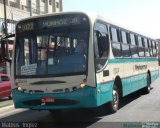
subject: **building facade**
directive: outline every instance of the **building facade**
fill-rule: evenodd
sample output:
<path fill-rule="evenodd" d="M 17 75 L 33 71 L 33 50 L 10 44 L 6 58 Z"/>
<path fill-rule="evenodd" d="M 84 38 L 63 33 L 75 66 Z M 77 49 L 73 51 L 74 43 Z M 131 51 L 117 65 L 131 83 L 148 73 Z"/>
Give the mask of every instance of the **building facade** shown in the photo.
<path fill-rule="evenodd" d="M 27 17 L 39 15 L 49 13 L 60 12 L 63 10 L 62 5 L 62 0 L 0 0 L 0 34 L 0 38 L 7 34 L 7 35 L 14 34 L 15 32 L 15 25 L 20 19 L 27 18 Z M 0 48 L 0 72 L 6 72 L 6 64 L 2 57 L 1 46 Z M 10 43 L 8 46 L 8 50 L 9 56 L 12 56 L 12 41 L 10 41 Z M 4 16 L 5 18 L 4 4 L 6 9 L 6 17 L 7 31 L 4 30 L 6 30 L 5 27 L 6 26 L 5 23 Z M 5 4 L 4 3 L 5 1 Z"/>
<path fill-rule="evenodd" d="M 25 18 L 31 16 L 39 15 L 49 13 L 58 12 L 62 11 L 62 0 L 4 0 L 0 0 L 0 32 L 0 36 L 4 35 L 3 34 L 4 26 L 4 1 L 5 1 L 6 5 L 6 11 L 7 27 L 8 31 L 7 29 L 8 34 L 14 33 L 15 23 L 19 20 L 23 18 Z"/>

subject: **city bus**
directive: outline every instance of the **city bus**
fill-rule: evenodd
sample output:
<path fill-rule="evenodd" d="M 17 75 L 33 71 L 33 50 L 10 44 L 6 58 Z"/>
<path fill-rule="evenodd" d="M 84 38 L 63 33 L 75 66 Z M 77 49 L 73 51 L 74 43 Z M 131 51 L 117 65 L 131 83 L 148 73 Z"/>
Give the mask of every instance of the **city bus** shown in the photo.
<path fill-rule="evenodd" d="M 151 89 L 151 83 L 158 78 L 159 74 L 156 41 L 151 38 L 124 28 L 112 23 L 100 16 L 92 13 L 76 12 L 64 12 L 62 13 L 58 13 L 32 17 L 19 21 L 16 26 L 15 39 L 12 60 L 12 95 L 15 107 L 16 108 L 26 108 L 34 110 L 43 110 L 56 111 L 65 109 L 86 108 L 95 108 L 104 105 L 110 112 L 115 113 L 119 109 L 120 99 L 132 93 L 141 89 L 145 93 L 149 93 Z"/>

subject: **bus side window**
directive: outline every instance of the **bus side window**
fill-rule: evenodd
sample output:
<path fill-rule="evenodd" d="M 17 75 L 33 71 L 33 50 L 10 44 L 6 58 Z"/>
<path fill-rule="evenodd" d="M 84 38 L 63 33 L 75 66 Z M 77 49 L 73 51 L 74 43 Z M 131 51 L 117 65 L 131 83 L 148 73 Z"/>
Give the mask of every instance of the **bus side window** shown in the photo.
<path fill-rule="evenodd" d="M 157 49 L 156 42 L 154 41 L 152 41 L 153 51 L 153 57 L 156 57 L 157 55 Z"/>
<path fill-rule="evenodd" d="M 116 57 L 121 57 L 122 55 L 121 47 L 120 38 L 120 34 L 119 30 L 114 27 L 111 27 L 110 30 L 110 34 L 111 38 L 112 42 L 111 40 L 112 46 L 112 50 L 115 58 Z"/>
<path fill-rule="evenodd" d="M 136 38 L 135 34 L 131 33 L 129 34 L 130 36 L 130 42 L 131 40 L 130 45 L 131 54 L 133 58 L 138 58 L 138 51 L 136 42 Z"/>
<path fill-rule="evenodd" d="M 146 38 L 144 38 L 144 42 L 145 50 L 145 55 L 146 57 L 150 57 L 149 51 L 148 42 Z"/>
<path fill-rule="evenodd" d="M 145 56 L 144 51 L 144 46 L 142 41 L 142 37 L 140 36 L 138 36 L 138 45 L 139 57 L 144 57 Z"/>
<path fill-rule="evenodd" d="M 153 49 L 152 44 L 150 39 L 148 40 L 149 48 L 150 56 L 153 57 L 153 52 L 152 47 Z"/>
<path fill-rule="evenodd" d="M 130 57 L 131 55 L 129 45 L 127 36 L 127 32 L 125 31 L 121 31 L 121 35 L 122 49 L 122 53 L 123 57 Z"/>

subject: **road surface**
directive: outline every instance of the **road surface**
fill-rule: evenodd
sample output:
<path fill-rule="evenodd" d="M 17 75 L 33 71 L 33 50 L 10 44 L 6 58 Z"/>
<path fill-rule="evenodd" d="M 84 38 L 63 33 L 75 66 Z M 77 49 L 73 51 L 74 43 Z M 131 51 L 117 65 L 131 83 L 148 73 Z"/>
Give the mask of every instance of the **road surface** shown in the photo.
<path fill-rule="evenodd" d="M 85 127 L 94 128 L 98 127 L 101 128 L 114 127 L 133 128 L 133 126 L 147 128 L 147 127 L 152 128 L 152 126 L 154 126 L 153 128 L 160 128 L 160 78 L 159 78 L 153 83 L 152 84 L 152 89 L 150 93 L 151 94 L 142 94 L 141 92 L 137 92 L 130 95 L 126 97 L 122 100 L 120 109 L 114 114 L 110 114 L 104 111 L 104 106 L 97 109 L 81 110 L 66 110 L 58 114 L 51 114 L 50 112 L 46 111 L 38 111 L 23 109 L 19 109 L 15 110 L 13 106 L 8 106 L 11 108 L 2 108 L 0 111 L 0 123 L 1 121 L 0 127 L 5 126 L 4 122 L 11 123 L 9 122 L 14 123 L 14 122 L 19 123 L 20 127 L 23 123 L 27 122 L 32 123 L 36 123 L 35 125 L 33 124 L 33 126 L 39 126 L 52 125 L 52 127 L 59 127 L 61 123 L 66 123 L 72 125 L 77 125 L 81 127 Z M 24 125 L 26 128 L 27 126 Z"/>

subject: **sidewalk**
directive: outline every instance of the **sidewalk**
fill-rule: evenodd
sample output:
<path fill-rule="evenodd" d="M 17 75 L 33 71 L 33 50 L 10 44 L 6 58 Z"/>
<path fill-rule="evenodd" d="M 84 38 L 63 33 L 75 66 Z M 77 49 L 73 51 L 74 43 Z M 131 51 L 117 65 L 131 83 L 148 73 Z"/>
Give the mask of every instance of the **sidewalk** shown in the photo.
<path fill-rule="evenodd" d="M 13 101 L 11 100 L 3 100 L 5 101 L 1 101 L 0 104 L 0 109 L 7 106 L 13 105 Z"/>

